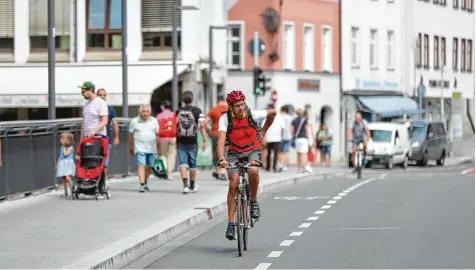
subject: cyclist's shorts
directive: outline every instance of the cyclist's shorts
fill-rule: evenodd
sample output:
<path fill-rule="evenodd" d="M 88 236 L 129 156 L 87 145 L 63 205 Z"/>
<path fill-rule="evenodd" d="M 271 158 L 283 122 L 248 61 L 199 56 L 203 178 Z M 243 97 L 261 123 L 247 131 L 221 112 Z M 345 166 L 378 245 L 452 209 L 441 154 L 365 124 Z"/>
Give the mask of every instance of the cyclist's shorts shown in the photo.
<path fill-rule="evenodd" d="M 249 151 L 243 152 L 228 151 L 227 154 L 226 159 L 228 162 L 233 164 L 239 162 L 250 162 L 258 160 L 258 161 L 262 161 L 261 150 L 262 149 L 254 149 Z M 237 174 L 239 173 L 238 168 L 234 168 L 236 169 L 230 169 L 228 170 L 230 174 Z"/>
<path fill-rule="evenodd" d="M 359 142 L 363 142 L 365 141 L 364 138 L 356 138 L 358 139 L 353 139 L 352 142 L 352 146 L 355 147 L 359 147 L 357 146 L 361 143 Z"/>

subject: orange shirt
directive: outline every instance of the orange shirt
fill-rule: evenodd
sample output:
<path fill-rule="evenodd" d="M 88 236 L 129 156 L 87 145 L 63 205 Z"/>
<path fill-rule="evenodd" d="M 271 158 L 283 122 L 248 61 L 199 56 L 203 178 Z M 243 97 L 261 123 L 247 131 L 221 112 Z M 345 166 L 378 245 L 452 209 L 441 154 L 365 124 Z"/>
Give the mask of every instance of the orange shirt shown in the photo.
<path fill-rule="evenodd" d="M 212 126 L 211 135 L 209 136 L 216 137 L 218 136 L 218 125 L 220 117 L 228 110 L 228 105 L 224 104 L 225 105 L 217 105 L 214 107 L 209 111 L 207 116 L 212 120 Z"/>

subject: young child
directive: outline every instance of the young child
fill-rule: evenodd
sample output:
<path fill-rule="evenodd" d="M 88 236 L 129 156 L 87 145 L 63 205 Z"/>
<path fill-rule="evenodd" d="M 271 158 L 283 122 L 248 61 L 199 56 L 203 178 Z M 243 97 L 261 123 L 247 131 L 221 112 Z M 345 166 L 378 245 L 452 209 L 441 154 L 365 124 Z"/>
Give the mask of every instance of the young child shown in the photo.
<path fill-rule="evenodd" d="M 60 134 L 60 145 L 61 143 L 60 152 L 60 156 L 57 163 L 57 171 L 56 176 L 62 178 L 64 186 L 65 193 L 65 197 L 71 196 L 72 184 L 72 177 L 75 176 L 75 171 L 76 171 L 74 158 L 73 137 L 73 133 L 65 132 Z"/>

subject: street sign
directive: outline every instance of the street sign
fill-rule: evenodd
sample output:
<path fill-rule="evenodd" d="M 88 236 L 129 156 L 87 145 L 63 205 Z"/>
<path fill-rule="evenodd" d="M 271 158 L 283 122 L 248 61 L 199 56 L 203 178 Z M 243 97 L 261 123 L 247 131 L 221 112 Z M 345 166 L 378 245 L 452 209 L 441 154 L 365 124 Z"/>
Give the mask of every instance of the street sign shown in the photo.
<path fill-rule="evenodd" d="M 258 55 L 260 56 L 265 52 L 266 48 L 266 46 L 263 40 L 259 39 L 258 49 L 259 47 Z M 252 55 L 250 56 L 254 56 L 254 39 L 251 39 L 248 44 L 248 52 Z"/>

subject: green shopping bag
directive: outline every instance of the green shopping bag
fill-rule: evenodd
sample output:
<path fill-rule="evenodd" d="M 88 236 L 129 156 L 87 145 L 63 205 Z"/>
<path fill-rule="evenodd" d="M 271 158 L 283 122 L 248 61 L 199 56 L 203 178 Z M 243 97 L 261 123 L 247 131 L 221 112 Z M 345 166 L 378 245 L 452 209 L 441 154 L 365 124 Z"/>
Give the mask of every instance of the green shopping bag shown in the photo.
<path fill-rule="evenodd" d="M 202 146 L 203 138 L 200 132 L 199 131 L 197 138 L 197 154 L 196 163 L 197 167 L 209 167 L 213 166 L 213 160 L 212 145 L 212 141 L 210 137 L 207 137 L 206 144 L 207 142 L 207 146 L 205 150 L 206 151 L 202 151 L 201 146 Z"/>
<path fill-rule="evenodd" d="M 159 178 L 168 179 L 167 171 L 166 168 L 165 159 L 162 157 L 156 157 L 154 162 L 154 166 L 152 169 L 153 172 L 155 176 Z"/>

